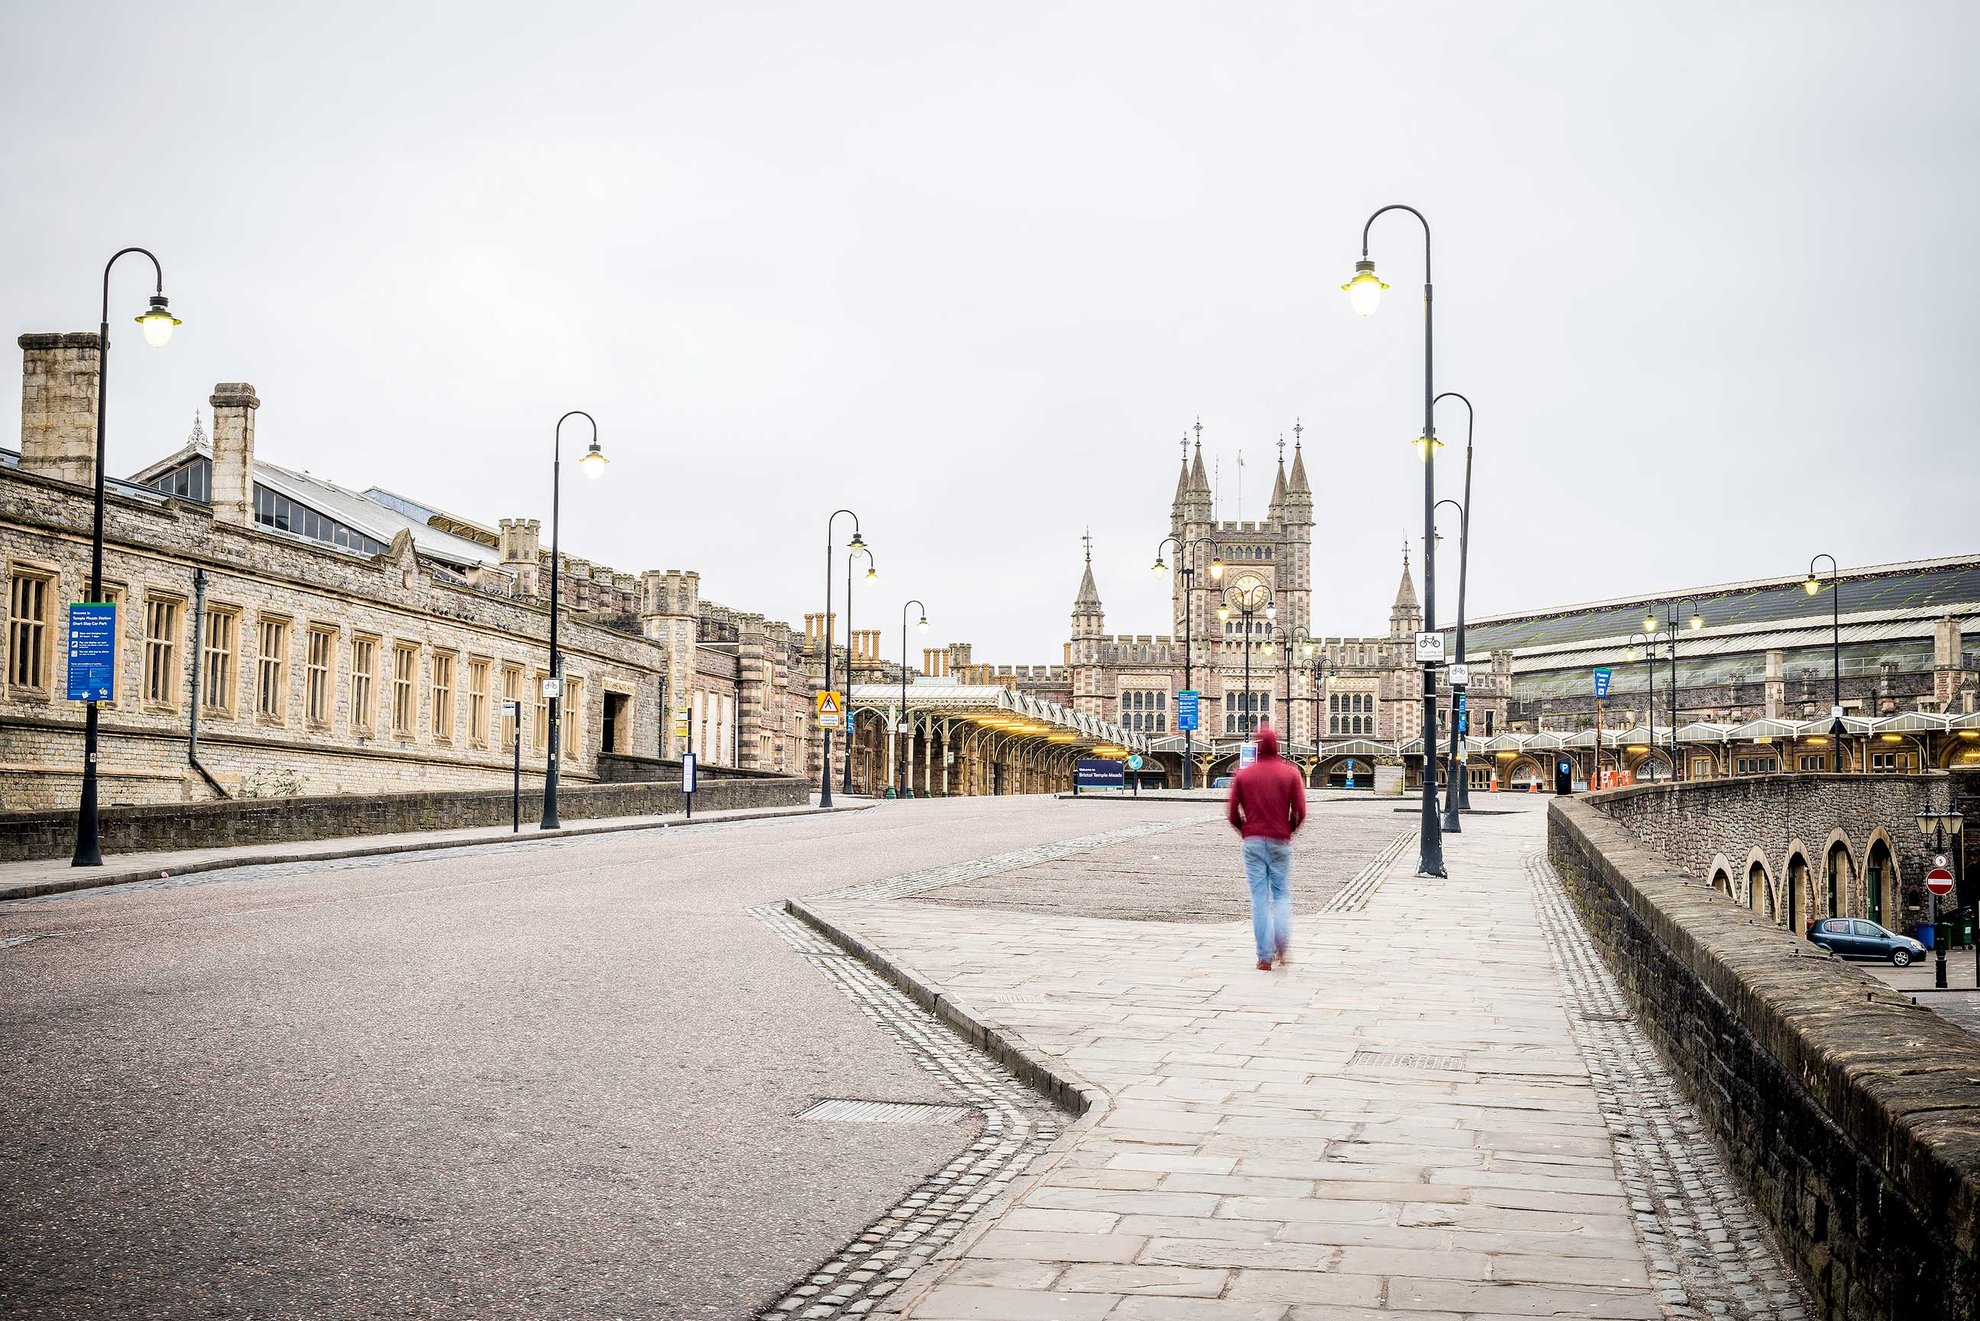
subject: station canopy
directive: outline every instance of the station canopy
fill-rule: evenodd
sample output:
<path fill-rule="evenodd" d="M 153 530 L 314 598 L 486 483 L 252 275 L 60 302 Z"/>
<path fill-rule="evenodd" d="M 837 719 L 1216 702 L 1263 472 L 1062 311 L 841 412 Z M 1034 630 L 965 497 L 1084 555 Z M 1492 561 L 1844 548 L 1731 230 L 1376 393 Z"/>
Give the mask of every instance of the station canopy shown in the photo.
<path fill-rule="evenodd" d="M 923 681 L 907 684 L 855 684 L 848 697 L 852 711 L 898 712 L 905 692 L 907 714 L 916 721 L 935 719 L 968 723 L 1012 737 L 1092 751 L 1101 756 L 1152 751 L 1147 735 L 1130 733 L 1119 726 L 1054 703 L 998 686 Z"/>

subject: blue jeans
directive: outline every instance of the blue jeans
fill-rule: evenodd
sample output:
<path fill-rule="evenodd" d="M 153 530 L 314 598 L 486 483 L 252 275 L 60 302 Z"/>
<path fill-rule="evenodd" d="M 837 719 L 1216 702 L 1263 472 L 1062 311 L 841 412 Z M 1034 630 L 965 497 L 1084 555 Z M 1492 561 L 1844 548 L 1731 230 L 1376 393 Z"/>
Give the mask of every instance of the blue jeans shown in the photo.
<path fill-rule="evenodd" d="M 1292 856 L 1290 842 L 1261 838 L 1244 838 L 1241 844 L 1250 892 L 1252 917 L 1258 960 L 1269 960 L 1289 946 L 1291 934 L 1290 869 Z"/>

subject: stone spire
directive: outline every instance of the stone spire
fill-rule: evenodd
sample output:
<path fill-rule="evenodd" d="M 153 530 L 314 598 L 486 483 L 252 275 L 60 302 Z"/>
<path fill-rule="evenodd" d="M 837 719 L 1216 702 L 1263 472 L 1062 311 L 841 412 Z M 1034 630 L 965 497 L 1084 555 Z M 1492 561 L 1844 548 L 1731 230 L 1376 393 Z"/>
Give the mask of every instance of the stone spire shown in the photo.
<path fill-rule="evenodd" d="M 1186 486 L 1180 502 L 1181 523 L 1185 528 L 1189 525 L 1208 525 L 1214 517 L 1211 483 L 1206 472 L 1202 452 L 1202 425 L 1199 418 L 1194 427 L 1193 454 L 1187 469 Z M 1178 528 L 1178 534 L 1182 535 L 1182 528 Z"/>
<path fill-rule="evenodd" d="M 1295 453 L 1287 490 L 1289 495 L 1311 495 L 1306 471 L 1304 467 L 1301 441 L 1303 434 L 1303 423 L 1297 420 L 1294 429 L 1295 437 Z"/>
<path fill-rule="evenodd" d="M 1410 571 L 1409 548 L 1406 542 L 1403 549 L 1403 563 L 1401 579 L 1391 613 L 1391 637 L 1396 639 L 1411 638 L 1422 628 L 1422 613 Z"/>
<path fill-rule="evenodd" d="M 1091 553 L 1092 541 L 1089 527 L 1082 538 L 1085 546 L 1085 568 L 1072 613 L 1073 634 L 1076 638 L 1098 636 L 1104 627 L 1104 612 L 1092 571 Z"/>
<path fill-rule="evenodd" d="M 1269 517 L 1276 521 L 1279 517 L 1288 492 L 1286 466 L 1284 458 L 1284 439 L 1282 434 L 1277 442 L 1278 456 L 1277 470 L 1274 485 L 1268 506 Z"/>
<path fill-rule="evenodd" d="M 1191 488 L 1191 478 L 1189 460 L 1189 439 L 1186 431 L 1181 442 L 1182 452 L 1181 465 L 1173 505 L 1178 511 L 1186 500 Z"/>

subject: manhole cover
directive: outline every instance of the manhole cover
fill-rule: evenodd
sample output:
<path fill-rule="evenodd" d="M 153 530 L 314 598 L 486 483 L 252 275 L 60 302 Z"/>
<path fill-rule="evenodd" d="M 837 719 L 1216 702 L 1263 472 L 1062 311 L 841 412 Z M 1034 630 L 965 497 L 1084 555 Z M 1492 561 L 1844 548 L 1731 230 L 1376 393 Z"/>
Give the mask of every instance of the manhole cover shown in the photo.
<path fill-rule="evenodd" d="M 967 1106 L 915 1103 L 897 1103 L 843 1099 L 819 1101 L 797 1116 L 803 1119 L 844 1122 L 911 1124 L 943 1124 L 957 1122 L 969 1116 L 973 1111 Z"/>
<path fill-rule="evenodd" d="M 1368 1051 L 1356 1051 L 1349 1061 L 1349 1067 L 1394 1068 L 1428 1070 L 1460 1070 L 1461 1058 L 1455 1055 Z"/>

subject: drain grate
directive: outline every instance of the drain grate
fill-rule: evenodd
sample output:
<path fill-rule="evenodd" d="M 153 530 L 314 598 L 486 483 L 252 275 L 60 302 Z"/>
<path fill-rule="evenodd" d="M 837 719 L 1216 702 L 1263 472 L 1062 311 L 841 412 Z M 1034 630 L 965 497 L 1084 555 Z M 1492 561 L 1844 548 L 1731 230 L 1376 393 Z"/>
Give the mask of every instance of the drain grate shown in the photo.
<path fill-rule="evenodd" d="M 1461 1056 L 1399 1052 L 1384 1052 L 1363 1050 L 1355 1053 L 1349 1061 L 1349 1067 L 1393 1068 L 1427 1070 L 1461 1070 Z"/>
<path fill-rule="evenodd" d="M 971 1107 L 956 1105 L 921 1103 L 897 1103 L 843 1099 L 833 1099 L 818 1102 L 799 1114 L 798 1118 L 823 1121 L 907 1124 L 947 1124 L 957 1122 L 975 1113 Z"/>

